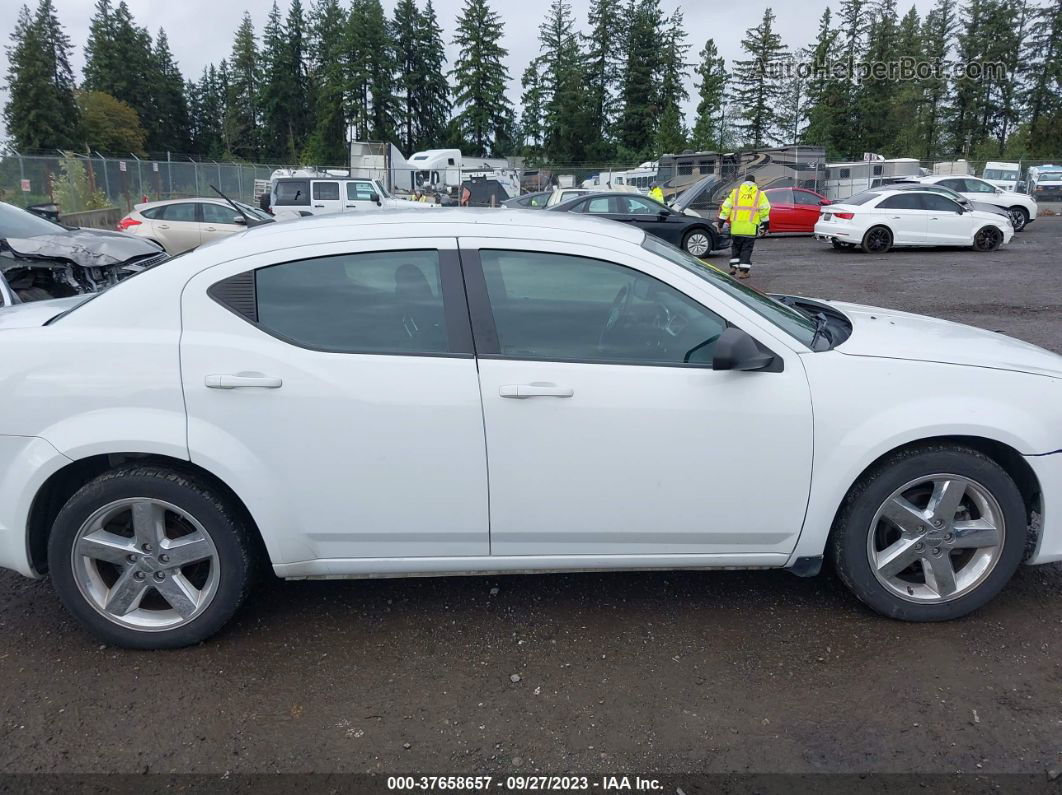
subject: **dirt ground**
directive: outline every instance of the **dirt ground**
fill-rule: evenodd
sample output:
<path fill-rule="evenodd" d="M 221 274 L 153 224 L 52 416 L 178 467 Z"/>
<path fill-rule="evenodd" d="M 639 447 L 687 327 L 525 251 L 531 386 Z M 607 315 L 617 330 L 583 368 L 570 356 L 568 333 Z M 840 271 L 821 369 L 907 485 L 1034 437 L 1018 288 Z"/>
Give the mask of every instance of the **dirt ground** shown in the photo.
<path fill-rule="evenodd" d="M 831 573 L 803 580 L 783 572 L 592 574 L 263 584 L 230 627 L 202 646 L 175 652 L 139 653 L 104 648 L 67 618 L 47 581 L 33 582 L 6 571 L 0 577 L 0 772 L 165 773 L 349 772 L 658 774 L 663 773 L 1027 773 L 1048 785 L 1062 766 L 1062 569 L 1026 567 L 995 602 L 966 620 L 934 625 L 903 624 L 873 615 L 846 592 Z M 1042 218 L 998 253 L 981 255 L 959 250 L 896 252 L 881 256 L 839 252 L 808 238 L 767 239 L 757 244 L 753 283 L 762 288 L 894 307 L 997 329 L 1062 352 L 1062 218 Z"/>

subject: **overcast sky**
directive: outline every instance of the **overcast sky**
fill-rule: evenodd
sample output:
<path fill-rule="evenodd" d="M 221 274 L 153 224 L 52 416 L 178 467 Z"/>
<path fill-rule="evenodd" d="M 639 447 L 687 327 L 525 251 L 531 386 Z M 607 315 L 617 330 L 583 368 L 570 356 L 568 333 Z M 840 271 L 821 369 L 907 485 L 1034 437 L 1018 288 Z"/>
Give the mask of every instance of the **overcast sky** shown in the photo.
<path fill-rule="evenodd" d="M 242 3 L 237 0 L 126 0 L 138 24 L 147 27 L 154 36 L 160 26 L 166 30 L 173 53 L 186 77 L 197 77 L 205 65 L 229 56 L 234 32 L 245 10 L 250 11 L 259 36 L 273 0 L 256 0 Z M 689 60 L 693 61 L 709 36 L 714 38 L 723 56 L 730 61 L 741 56 L 740 42 L 745 29 L 758 23 L 768 5 L 774 8 L 783 41 L 794 50 L 812 41 L 827 0 L 744 0 L 740 4 L 718 0 L 660 0 L 665 15 L 682 6 L 691 47 Z M 510 98 L 518 106 L 520 90 L 519 79 L 527 63 L 539 53 L 537 29 L 549 5 L 548 0 L 491 0 L 491 5 L 505 21 L 504 46 L 509 50 Z M 73 64 L 78 81 L 84 64 L 84 49 L 95 0 L 54 0 L 58 13 L 74 46 Z M 463 0 L 434 0 L 452 64 L 454 49 L 449 45 Z M 12 30 L 20 0 L 0 0 L 0 33 Z M 579 27 L 585 30 L 589 0 L 570 0 Z M 934 0 L 900 0 L 900 14 L 914 4 L 924 16 Z M 697 99 L 691 76 L 688 86 L 691 98 L 686 112 L 691 115 Z M 6 51 L 0 55 L 0 79 L 7 79 Z M 389 16 L 396 0 L 381 0 Z M 290 0 L 277 0 L 285 13 Z M 6 101 L 6 92 L 0 91 L 0 102 Z M 303 0 L 306 9 L 311 0 Z"/>

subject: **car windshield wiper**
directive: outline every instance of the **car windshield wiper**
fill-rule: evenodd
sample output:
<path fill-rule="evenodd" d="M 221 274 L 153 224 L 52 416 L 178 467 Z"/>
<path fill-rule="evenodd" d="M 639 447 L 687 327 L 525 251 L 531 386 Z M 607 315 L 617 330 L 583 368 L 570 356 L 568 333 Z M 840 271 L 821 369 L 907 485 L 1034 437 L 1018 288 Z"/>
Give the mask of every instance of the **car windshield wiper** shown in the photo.
<path fill-rule="evenodd" d="M 828 318 L 824 313 L 820 312 L 813 317 L 816 323 L 815 331 L 809 346 L 812 350 L 816 350 L 815 345 L 821 337 L 826 340 L 831 348 L 833 344 L 832 337 L 829 332 L 828 325 Z"/>

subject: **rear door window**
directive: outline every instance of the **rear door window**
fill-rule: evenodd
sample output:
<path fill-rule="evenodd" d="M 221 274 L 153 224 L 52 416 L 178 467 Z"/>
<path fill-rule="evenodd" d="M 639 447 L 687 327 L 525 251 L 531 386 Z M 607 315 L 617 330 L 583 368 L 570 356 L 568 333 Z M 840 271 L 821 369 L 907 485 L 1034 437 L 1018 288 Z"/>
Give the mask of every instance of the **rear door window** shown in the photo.
<path fill-rule="evenodd" d="M 209 224 L 216 224 L 231 225 L 235 223 L 234 218 L 238 215 L 234 209 L 216 204 L 203 202 L 201 208 L 203 215 L 203 222 Z"/>
<path fill-rule="evenodd" d="M 167 205 L 162 209 L 161 219 L 166 221 L 175 222 L 196 222 L 196 203 L 190 202 L 184 202 Z"/>
<path fill-rule="evenodd" d="M 926 194 L 910 193 L 903 193 L 887 197 L 876 206 L 881 209 L 899 209 L 918 210 L 925 209 L 919 197 Z"/>
<path fill-rule="evenodd" d="M 339 182 L 313 182 L 313 199 L 316 201 L 338 201 L 340 197 Z"/>
<path fill-rule="evenodd" d="M 439 258 L 437 251 L 416 250 L 359 253 L 294 261 L 255 270 L 258 325 L 270 333 L 298 346 L 337 353 L 374 353 L 379 354 L 446 353 L 450 346 L 444 317 Z"/>

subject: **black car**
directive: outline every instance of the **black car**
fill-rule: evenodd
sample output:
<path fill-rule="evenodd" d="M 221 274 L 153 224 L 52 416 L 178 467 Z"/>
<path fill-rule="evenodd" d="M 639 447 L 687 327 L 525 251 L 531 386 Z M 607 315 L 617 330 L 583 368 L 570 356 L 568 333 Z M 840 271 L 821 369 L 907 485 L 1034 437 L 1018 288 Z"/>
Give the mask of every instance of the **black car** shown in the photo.
<path fill-rule="evenodd" d="M 0 273 L 4 279 L 9 304 L 11 296 L 23 302 L 70 296 L 101 291 L 127 277 L 166 260 L 169 256 L 158 245 L 145 239 L 110 231 L 71 227 L 50 221 L 9 204 L 0 202 Z"/>
<path fill-rule="evenodd" d="M 575 198 L 545 209 L 551 211 L 583 213 L 626 223 L 637 227 L 698 257 L 706 257 L 713 251 L 728 247 L 731 241 L 728 232 L 720 232 L 716 226 L 706 219 L 682 214 L 650 198 L 634 193 L 610 192 L 596 192 Z"/>
<path fill-rule="evenodd" d="M 547 200 L 552 194 L 552 190 L 527 193 L 501 202 L 502 206 L 513 208 L 538 209 L 544 208 Z"/>

